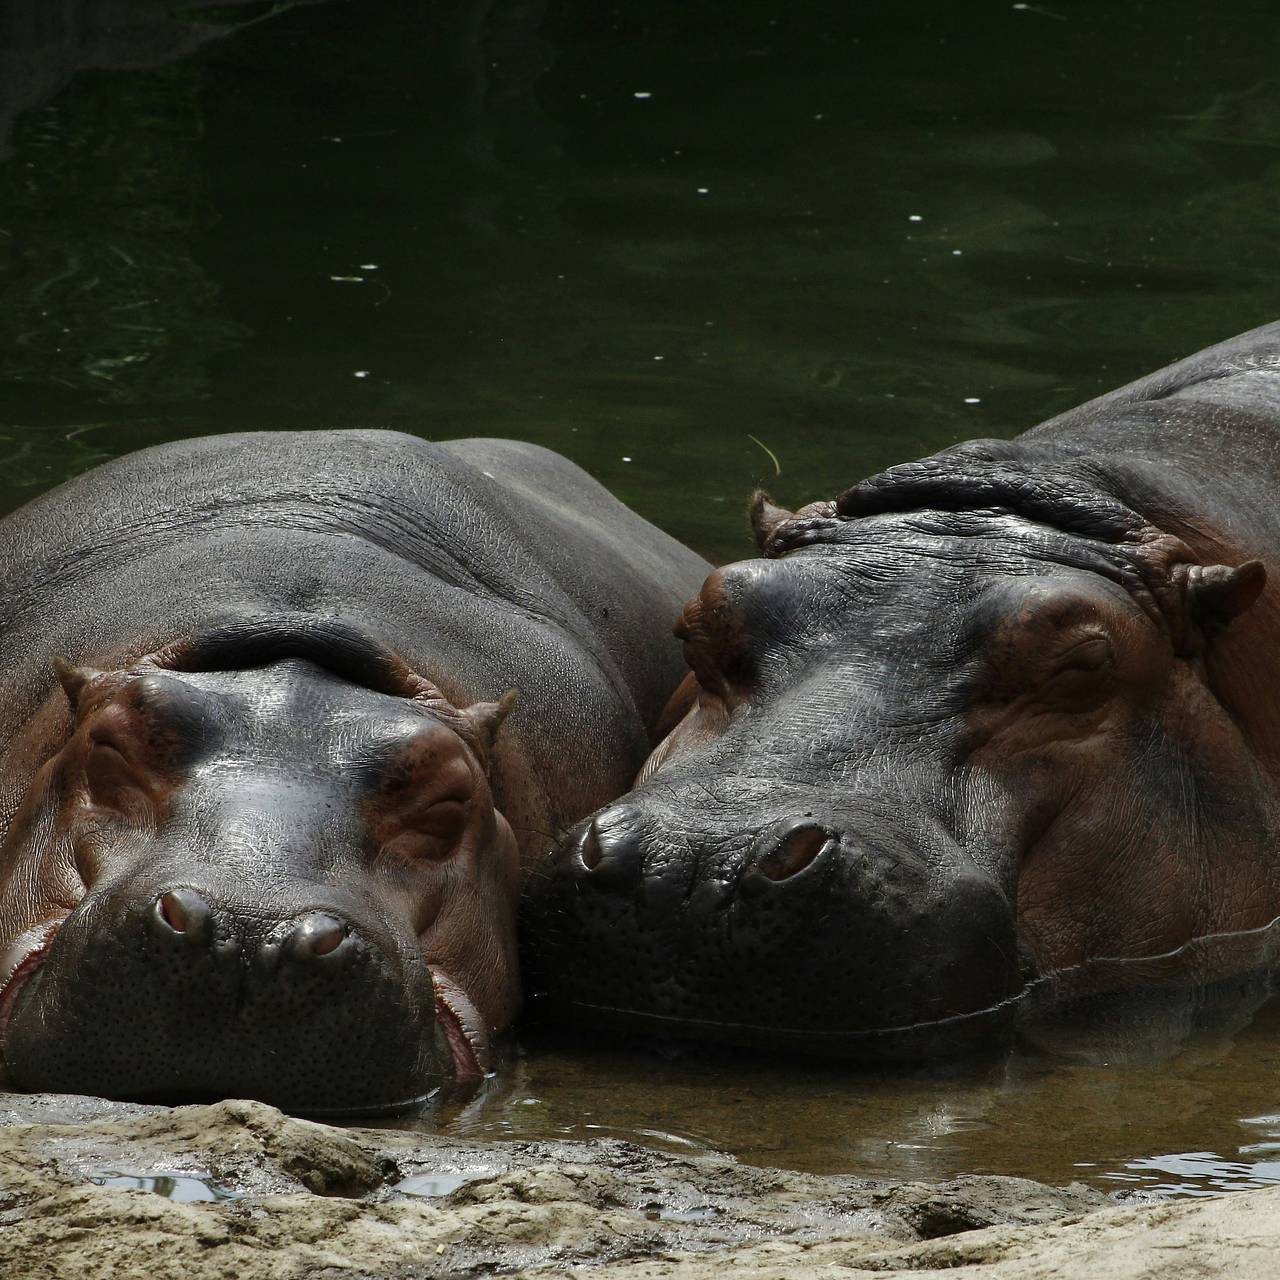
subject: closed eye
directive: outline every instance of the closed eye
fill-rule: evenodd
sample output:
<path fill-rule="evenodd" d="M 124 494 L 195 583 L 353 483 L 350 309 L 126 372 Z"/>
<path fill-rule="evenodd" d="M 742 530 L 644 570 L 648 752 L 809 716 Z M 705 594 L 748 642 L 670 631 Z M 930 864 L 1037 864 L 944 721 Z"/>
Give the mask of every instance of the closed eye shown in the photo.
<path fill-rule="evenodd" d="M 1058 656 L 1050 673 L 1051 677 L 1071 672 L 1091 672 L 1100 670 L 1111 663 L 1113 656 L 1112 643 L 1106 636 L 1096 635 L 1086 638 L 1073 645 Z"/>
<path fill-rule="evenodd" d="M 701 626 L 695 610 L 687 608 L 673 628 L 673 634 L 682 641 L 684 659 L 704 692 L 719 693 L 724 682 L 713 655 L 711 642 Z"/>
<path fill-rule="evenodd" d="M 445 799 L 440 801 L 417 807 L 402 816 L 390 832 L 384 835 L 381 844 L 381 857 L 409 861 L 442 862 L 458 851 L 469 815 L 469 804 L 463 800 Z"/>
<path fill-rule="evenodd" d="M 127 756 L 113 742 L 97 737 L 90 740 L 90 749 L 85 758 L 85 774 L 91 790 L 97 792 L 122 785 L 133 779 L 134 769 Z"/>
<path fill-rule="evenodd" d="M 413 823 L 422 833 L 439 838 L 451 838 L 457 835 L 465 824 L 468 812 L 468 800 L 451 798 L 438 801 L 414 816 Z"/>

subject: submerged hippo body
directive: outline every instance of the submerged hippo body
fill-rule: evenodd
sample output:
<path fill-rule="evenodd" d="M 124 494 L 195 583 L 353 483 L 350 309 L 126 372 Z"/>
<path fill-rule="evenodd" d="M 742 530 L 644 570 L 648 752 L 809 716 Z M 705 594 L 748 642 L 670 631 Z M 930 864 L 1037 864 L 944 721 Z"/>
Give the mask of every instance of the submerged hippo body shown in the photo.
<path fill-rule="evenodd" d="M 0 523 L 0 1041 L 7 1080 L 18 1087 L 161 1100 L 249 1094 L 297 1110 L 375 1110 L 410 1104 L 440 1082 L 484 1070 L 490 1034 L 510 1021 L 519 1000 L 513 919 L 522 867 L 564 827 L 623 791 L 651 745 L 649 734 L 682 669 L 665 636 L 680 600 L 708 566 L 613 499 L 573 464 L 539 447 L 484 439 L 435 444 L 385 431 L 223 435 L 158 447 L 110 463 L 41 497 Z"/>
<path fill-rule="evenodd" d="M 1200 978 L 1265 957 L 1262 929 L 1280 915 L 1280 324 L 1230 340 L 1007 441 L 973 441 L 869 478 L 834 500 L 785 513 L 758 496 L 752 514 L 762 557 L 714 571 L 677 625 L 697 686 L 697 704 L 652 755 L 631 793 L 601 810 L 561 843 L 526 914 L 531 956 L 546 1007 L 575 1019 L 668 1034 L 859 1055 L 913 1055 L 980 1044 L 1021 994 L 1059 974 L 1108 981 L 1201 965 Z M 1239 935 L 1215 956 L 1203 939 Z"/>

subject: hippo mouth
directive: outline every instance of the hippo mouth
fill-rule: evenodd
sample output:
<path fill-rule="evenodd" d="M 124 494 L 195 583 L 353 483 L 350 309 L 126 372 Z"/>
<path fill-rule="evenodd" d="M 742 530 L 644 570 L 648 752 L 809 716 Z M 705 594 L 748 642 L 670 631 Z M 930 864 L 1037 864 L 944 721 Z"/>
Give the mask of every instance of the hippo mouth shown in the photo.
<path fill-rule="evenodd" d="M 21 995 L 43 964 L 67 915 L 33 927 L 20 934 L 0 958 L 0 1062 L 2 1062 L 8 1028 Z"/>
<path fill-rule="evenodd" d="M 440 1038 L 447 1047 L 456 1084 L 475 1085 L 484 1079 L 490 1069 L 492 1050 L 484 1020 L 475 1006 L 455 981 L 435 966 L 430 971 L 435 997 L 435 1014 Z M 68 914 L 33 927 L 18 936 L 0 957 L 0 1076 L 2 1071 L 9 1027 L 21 1002 L 51 951 Z"/>
<path fill-rule="evenodd" d="M 483 1079 L 488 1071 L 491 1059 L 491 1046 L 483 1018 L 461 987 L 434 965 L 430 970 L 435 992 L 435 1009 L 437 1022 L 452 1059 L 457 1084 L 474 1084 Z"/>

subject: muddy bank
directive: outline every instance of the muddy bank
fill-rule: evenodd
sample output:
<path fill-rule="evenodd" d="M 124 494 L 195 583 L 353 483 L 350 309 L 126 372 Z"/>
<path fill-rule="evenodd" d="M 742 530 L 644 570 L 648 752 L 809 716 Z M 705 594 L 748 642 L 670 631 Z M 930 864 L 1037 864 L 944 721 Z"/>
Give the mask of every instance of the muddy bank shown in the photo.
<path fill-rule="evenodd" d="M 878 1184 L 743 1166 L 715 1156 L 675 1156 L 616 1141 L 476 1143 L 396 1130 L 339 1129 L 296 1119 L 257 1103 L 237 1102 L 173 1109 L 117 1106 L 92 1100 L 6 1095 L 0 1103 L 0 1274 L 13 1277 L 148 1280 L 180 1272 L 187 1280 L 290 1280 L 294 1277 L 458 1277 L 510 1272 L 548 1277 L 569 1267 L 591 1277 L 700 1277 L 722 1271 L 772 1277 L 813 1274 L 914 1274 L 956 1267 L 973 1276 L 1155 1276 L 1176 1244 L 1180 1274 L 1272 1275 L 1280 1265 L 1280 1189 L 1192 1203 L 1108 1208 L 1101 1194 L 1081 1187 L 1056 1189 L 1017 1179 L 968 1177 L 941 1184 Z"/>

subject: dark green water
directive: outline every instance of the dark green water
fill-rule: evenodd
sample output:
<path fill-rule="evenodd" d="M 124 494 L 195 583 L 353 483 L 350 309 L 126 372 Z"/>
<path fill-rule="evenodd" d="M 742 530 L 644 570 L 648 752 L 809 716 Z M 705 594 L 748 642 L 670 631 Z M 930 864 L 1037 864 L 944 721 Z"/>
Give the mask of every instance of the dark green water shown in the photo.
<path fill-rule="evenodd" d="M 1239 1 L 1001 3 L 604 3 L 594 0 L 185 5 L 164 0 L 7 0 L 0 20 L 0 511 L 109 456 L 178 436 L 251 427 L 392 426 L 437 438 L 484 433 L 536 440 L 576 458 L 644 514 L 717 560 L 745 555 L 744 499 L 761 482 L 788 503 L 830 494 L 877 467 L 977 434 L 1006 435 L 1185 353 L 1280 315 L 1280 21 L 1270 6 Z M 482 1133 L 598 1132 L 708 1145 L 766 1163 L 925 1176 L 976 1169 L 1202 1188 L 1280 1176 L 1274 1038 L 1265 1017 L 1204 1042 L 1176 1037 L 1164 1056 L 1018 1059 L 965 1080 L 868 1080 L 831 1068 L 530 1049 L 455 1125 Z"/>
<path fill-rule="evenodd" d="M 872 469 L 973 434 L 1011 434 L 1058 410 L 1280 312 L 1280 20 L 1259 3 L 860 3 L 738 4 L 368 0 L 300 5 L 151 70 L 91 69 L 150 50 L 170 3 L 130 0 L 135 29 L 76 30 L 74 0 L 8 0 L 10 10 L 44 15 L 0 30 L 0 123 L 19 110 L 0 178 L 0 504 L 10 507 L 73 470 L 141 445 L 193 433 L 261 426 L 391 425 L 437 437 L 479 433 L 526 437 L 567 452 L 657 522 L 719 559 L 744 553 L 742 502 L 763 481 L 787 502 L 830 493 Z M 227 23 L 268 14 L 265 3 L 196 8 Z M 24 50 L 54 69 L 36 90 Z"/>

